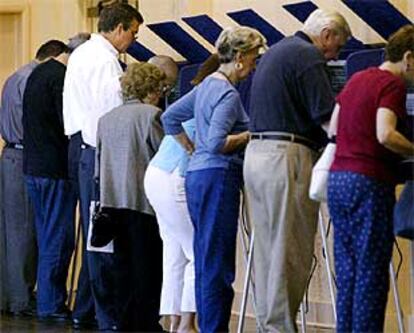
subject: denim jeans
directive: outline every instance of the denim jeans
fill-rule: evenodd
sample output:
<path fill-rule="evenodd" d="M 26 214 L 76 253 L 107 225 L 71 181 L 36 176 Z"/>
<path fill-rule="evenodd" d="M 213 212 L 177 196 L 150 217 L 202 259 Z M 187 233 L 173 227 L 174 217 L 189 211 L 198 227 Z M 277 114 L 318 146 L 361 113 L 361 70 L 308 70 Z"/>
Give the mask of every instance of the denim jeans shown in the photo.
<path fill-rule="evenodd" d="M 225 332 L 229 330 L 228 326 L 231 313 L 231 309 L 234 293 L 232 286 L 235 276 L 235 261 L 237 226 L 240 200 L 240 191 L 242 184 L 242 167 L 231 164 L 228 169 L 220 168 L 213 168 L 188 172 L 186 178 L 186 186 L 187 200 L 191 218 L 194 225 L 195 286 L 196 290 L 196 303 L 200 329 L 201 333 Z"/>
<path fill-rule="evenodd" d="M 73 312 L 73 318 L 81 320 L 93 320 L 95 316 L 94 303 L 89 280 L 88 257 L 86 251 L 87 234 L 88 230 L 87 228 L 88 224 L 83 218 L 83 215 L 81 211 L 80 217 L 80 221 L 82 229 L 82 262 L 77 287 L 76 297 Z M 82 137 L 80 132 L 79 132 L 72 136 L 71 136 L 68 149 L 68 162 L 69 162 L 68 166 L 69 176 L 76 186 L 76 192 L 77 200 L 79 200 L 80 191 L 79 174 L 79 163 L 81 152 Z M 84 183 L 82 183 L 82 187 L 86 187 Z M 83 192 L 85 193 L 85 188 Z"/>
<path fill-rule="evenodd" d="M 33 203 L 35 214 L 35 224 L 38 243 L 38 251 L 39 255 L 38 262 L 37 285 L 37 312 L 39 316 L 44 316 L 61 311 L 65 308 L 65 302 L 67 297 L 66 286 L 66 282 L 70 260 L 73 251 L 74 243 L 74 205 L 76 205 L 76 198 L 72 183 L 68 180 L 29 176 L 26 174 L 25 179 L 28 192 Z"/>
<path fill-rule="evenodd" d="M 115 279 L 113 270 L 114 262 L 113 254 L 102 253 L 85 251 L 85 257 L 88 263 L 87 268 L 89 271 L 89 279 L 93 297 L 98 325 L 100 330 L 109 330 L 114 326 L 119 326 L 116 306 L 113 301 L 115 298 L 115 292 L 114 287 L 115 283 Z M 95 159 L 95 149 L 91 148 L 82 149 L 80 158 L 79 167 L 80 200 L 81 212 L 81 217 L 83 224 L 83 230 L 87 233 L 90 218 L 89 209 L 91 201 L 96 199 L 95 187 L 93 182 Z"/>

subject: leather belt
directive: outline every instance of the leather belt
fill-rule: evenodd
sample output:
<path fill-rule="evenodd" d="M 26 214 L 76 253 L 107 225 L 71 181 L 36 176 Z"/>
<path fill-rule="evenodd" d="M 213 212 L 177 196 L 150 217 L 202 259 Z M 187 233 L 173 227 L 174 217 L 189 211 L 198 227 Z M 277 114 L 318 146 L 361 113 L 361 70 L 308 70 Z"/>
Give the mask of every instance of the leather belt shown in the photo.
<path fill-rule="evenodd" d="M 252 133 L 250 137 L 253 140 L 274 140 L 287 141 L 303 145 L 313 150 L 318 151 L 319 149 L 318 145 L 310 140 L 307 139 L 303 137 L 293 134 L 285 133 L 287 134 L 276 134 L 256 133 Z"/>
<path fill-rule="evenodd" d="M 22 150 L 23 150 L 24 147 L 23 144 L 17 143 L 11 143 L 7 142 L 5 146 L 7 148 Z"/>

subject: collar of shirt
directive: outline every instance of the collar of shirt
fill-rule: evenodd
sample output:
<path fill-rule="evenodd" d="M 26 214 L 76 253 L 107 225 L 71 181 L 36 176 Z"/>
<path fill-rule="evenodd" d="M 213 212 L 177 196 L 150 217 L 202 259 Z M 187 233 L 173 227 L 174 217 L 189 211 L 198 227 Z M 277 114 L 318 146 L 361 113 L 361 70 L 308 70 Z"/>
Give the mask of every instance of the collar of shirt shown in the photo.
<path fill-rule="evenodd" d="M 310 43 L 313 44 L 312 40 L 311 39 L 307 34 L 302 31 L 298 31 L 293 35 L 300 38 L 301 38 L 301 39 Z"/>
<path fill-rule="evenodd" d="M 124 101 L 124 104 L 142 104 L 142 101 L 138 100 L 140 99 L 135 98 L 133 99 L 131 99 Z"/>
<path fill-rule="evenodd" d="M 109 51 L 116 56 L 120 55 L 119 54 L 119 53 L 116 49 L 105 37 L 98 33 L 93 33 L 91 36 L 90 40 L 92 41 L 100 44 Z"/>

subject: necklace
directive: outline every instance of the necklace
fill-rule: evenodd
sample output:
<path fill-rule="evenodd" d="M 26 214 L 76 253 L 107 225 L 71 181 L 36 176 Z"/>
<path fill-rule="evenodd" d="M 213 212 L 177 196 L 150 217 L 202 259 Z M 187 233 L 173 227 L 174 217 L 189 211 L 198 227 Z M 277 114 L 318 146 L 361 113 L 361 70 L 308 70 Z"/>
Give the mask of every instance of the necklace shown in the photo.
<path fill-rule="evenodd" d="M 217 70 L 217 73 L 219 73 L 224 76 L 227 81 L 231 84 L 233 85 L 233 84 L 228 75 L 222 71 L 221 70 Z"/>

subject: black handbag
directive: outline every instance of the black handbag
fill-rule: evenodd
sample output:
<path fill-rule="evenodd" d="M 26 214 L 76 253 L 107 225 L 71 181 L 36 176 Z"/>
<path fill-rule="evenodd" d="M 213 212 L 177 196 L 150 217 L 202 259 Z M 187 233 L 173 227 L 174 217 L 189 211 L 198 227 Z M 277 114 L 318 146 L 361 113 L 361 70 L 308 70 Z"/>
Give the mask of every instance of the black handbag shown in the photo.
<path fill-rule="evenodd" d="M 92 226 L 91 245 L 98 248 L 103 247 L 110 243 L 116 236 L 116 224 L 109 211 L 105 211 L 104 209 L 100 208 L 99 202 L 96 201 L 94 211 L 91 222 Z"/>
<path fill-rule="evenodd" d="M 414 241 L 414 180 L 408 180 L 405 184 L 402 192 L 398 201 L 395 206 L 394 211 L 394 235 L 400 237 L 409 239 Z"/>

